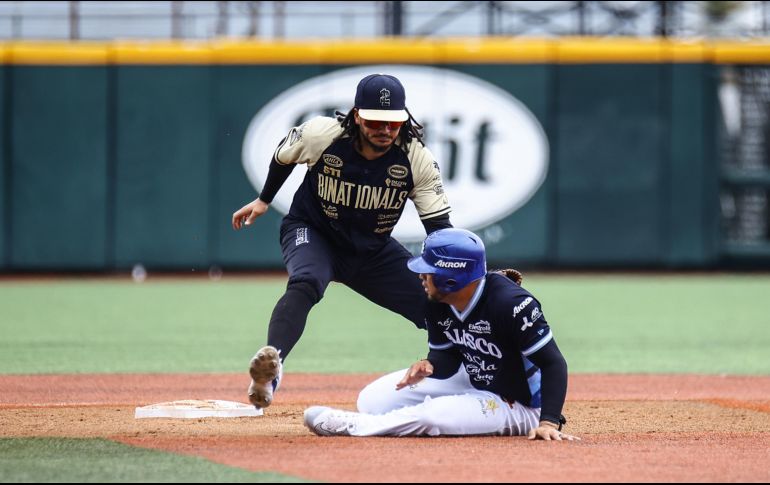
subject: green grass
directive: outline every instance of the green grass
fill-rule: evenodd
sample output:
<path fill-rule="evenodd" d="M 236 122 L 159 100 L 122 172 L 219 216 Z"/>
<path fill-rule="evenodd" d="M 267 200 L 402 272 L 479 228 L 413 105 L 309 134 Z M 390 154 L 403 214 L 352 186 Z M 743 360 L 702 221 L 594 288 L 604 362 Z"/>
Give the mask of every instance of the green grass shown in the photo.
<path fill-rule="evenodd" d="M 301 482 L 302 480 L 274 473 L 257 473 L 214 463 L 204 459 L 138 448 L 101 439 L 47 438 L 0 438 L 0 476 L 3 482 L 90 482 L 94 483 L 141 482 L 227 482 L 248 483 Z"/>
<path fill-rule="evenodd" d="M 150 279 L 141 284 L 117 280 L 0 282 L 0 373 L 171 372 L 242 372 L 256 349 L 265 343 L 268 319 L 285 286 L 285 279 L 159 280 Z M 770 374 L 770 276 L 671 276 L 661 275 L 561 276 L 525 274 L 525 286 L 538 297 L 572 372 L 756 374 Z M 426 353 L 426 335 L 398 316 L 372 304 L 341 285 L 333 284 L 322 302 L 312 310 L 305 334 L 287 361 L 287 372 L 380 372 L 402 368 Z"/>

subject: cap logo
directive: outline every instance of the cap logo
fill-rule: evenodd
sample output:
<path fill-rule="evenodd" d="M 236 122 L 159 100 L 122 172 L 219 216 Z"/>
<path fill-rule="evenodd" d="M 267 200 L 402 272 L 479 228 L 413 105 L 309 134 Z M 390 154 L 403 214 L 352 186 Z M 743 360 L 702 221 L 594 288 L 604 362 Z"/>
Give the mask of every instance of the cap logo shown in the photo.
<path fill-rule="evenodd" d="M 382 107 L 389 107 L 391 103 L 391 102 L 390 98 L 391 94 L 389 90 L 385 88 L 384 88 L 380 90 L 380 103 Z"/>

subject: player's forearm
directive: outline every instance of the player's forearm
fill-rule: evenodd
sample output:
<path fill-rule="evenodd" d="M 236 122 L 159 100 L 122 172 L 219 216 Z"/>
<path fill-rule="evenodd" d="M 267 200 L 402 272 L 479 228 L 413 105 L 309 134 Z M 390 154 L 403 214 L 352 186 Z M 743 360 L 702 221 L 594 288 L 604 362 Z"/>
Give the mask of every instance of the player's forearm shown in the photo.
<path fill-rule="evenodd" d="M 460 362 L 454 354 L 448 351 L 434 350 L 433 349 L 429 351 L 427 359 L 433 366 L 433 373 L 430 377 L 443 380 L 451 377 L 456 374 L 460 366 Z"/>
<path fill-rule="evenodd" d="M 430 235 L 431 233 L 441 229 L 451 228 L 453 227 L 451 223 L 449 218 L 449 214 L 445 214 L 431 218 L 422 220 L 427 235 Z"/>
<path fill-rule="evenodd" d="M 553 339 L 542 349 L 530 357 L 531 361 L 541 369 L 541 411 L 540 420 L 554 423 L 558 425 L 566 397 L 568 373 L 567 364 Z"/>
<path fill-rule="evenodd" d="M 259 199 L 268 204 L 270 204 L 277 193 L 293 171 L 295 164 L 282 165 L 277 162 L 274 157 L 269 166 L 268 175 L 265 184 L 260 194 Z"/>

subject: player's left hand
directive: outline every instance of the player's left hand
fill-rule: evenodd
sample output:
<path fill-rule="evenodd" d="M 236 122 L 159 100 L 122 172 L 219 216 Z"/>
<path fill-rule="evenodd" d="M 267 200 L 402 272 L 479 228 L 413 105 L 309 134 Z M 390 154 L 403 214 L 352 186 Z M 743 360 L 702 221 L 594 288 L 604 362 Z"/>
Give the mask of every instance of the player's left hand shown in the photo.
<path fill-rule="evenodd" d="M 528 435 L 528 440 L 534 440 L 539 439 L 548 441 L 552 440 L 559 441 L 565 440 L 572 441 L 580 441 L 580 438 L 575 436 L 564 433 L 558 430 L 558 426 L 548 421 L 541 421 L 538 427 L 531 430 Z"/>
<path fill-rule="evenodd" d="M 429 377 L 433 372 L 433 367 L 429 360 L 420 360 L 409 368 L 402 380 L 396 385 L 396 390 L 400 390 L 405 387 L 416 384 L 421 381 L 426 377 Z"/>

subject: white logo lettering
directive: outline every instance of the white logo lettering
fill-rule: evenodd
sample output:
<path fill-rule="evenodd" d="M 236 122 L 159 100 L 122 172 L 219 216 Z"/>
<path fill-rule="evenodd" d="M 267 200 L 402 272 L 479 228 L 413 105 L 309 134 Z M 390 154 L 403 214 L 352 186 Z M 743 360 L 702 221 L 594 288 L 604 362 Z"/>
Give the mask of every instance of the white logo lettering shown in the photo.
<path fill-rule="evenodd" d="M 538 320 L 542 315 L 542 313 L 539 308 L 540 307 L 535 307 L 532 312 L 530 317 L 532 322 L 534 322 Z"/>
<path fill-rule="evenodd" d="M 467 372 L 470 374 L 481 372 L 492 372 L 497 371 L 497 366 L 493 364 L 487 364 L 481 357 L 473 355 L 467 352 L 463 352 L 463 356 L 468 362 L 465 364 Z"/>
<path fill-rule="evenodd" d="M 494 379 L 494 375 L 484 374 L 476 374 L 478 375 L 473 375 L 473 380 L 477 382 L 482 382 L 487 385 L 490 385 Z"/>
<path fill-rule="evenodd" d="M 490 334 L 491 332 L 491 326 L 490 322 L 482 320 L 473 324 L 469 325 L 469 331 L 475 333 Z"/>
<path fill-rule="evenodd" d="M 530 317 L 524 316 L 523 321 L 524 323 L 521 328 L 521 331 L 525 331 L 527 327 L 532 327 L 534 323 L 542 316 L 542 312 L 540 311 L 539 307 L 535 307 L 532 311 Z M 514 312 L 514 317 L 516 314 Z M 543 334 L 539 332 L 541 335 Z"/>
<path fill-rule="evenodd" d="M 455 329 L 451 332 L 446 330 L 444 333 L 448 339 L 456 345 L 464 346 L 482 353 L 486 355 L 490 355 L 497 358 L 502 358 L 502 353 L 498 347 L 494 343 L 488 342 L 483 338 L 477 338 L 473 335 L 468 333 L 464 330 Z"/>
<path fill-rule="evenodd" d="M 449 262 L 442 260 L 438 260 L 434 265 L 434 266 L 442 268 L 453 268 L 455 269 L 460 268 L 464 268 L 467 266 L 467 262 Z"/>
<path fill-rule="evenodd" d="M 296 233 L 295 246 L 298 246 L 302 244 L 306 244 L 309 243 L 308 230 L 308 228 L 304 227 L 306 228 L 297 228 Z"/>
<path fill-rule="evenodd" d="M 533 301 L 533 297 L 527 297 L 522 303 L 514 308 L 513 312 L 513 316 L 514 318 L 525 308 Z"/>
<path fill-rule="evenodd" d="M 422 66 L 398 65 L 376 66 L 369 65 L 346 68 L 311 78 L 294 86 L 289 85 L 256 113 L 247 130 L 242 151 L 244 167 L 252 184 L 260 191 L 264 185 L 275 147 L 297 122 L 338 110 L 346 112 L 351 108 L 357 83 L 372 72 L 387 72 L 399 78 L 407 90 L 410 110 L 419 122 L 428 126 L 428 147 L 440 162 L 445 194 L 453 208 L 452 225 L 472 230 L 490 226 L 522 207 L 538 190 L 545 179 L 548 169 L 548 143 L 541 125 L 529 109 L 505 90 L 477 77 L 449 69 Z M 424 228 L 413 204 L 406 204 L 402 218 L 392 235 L 403 242 L 418 242 L 424 239 Z M 288 212 L 296 190 L 301 185 L 306 170 L 294 170 L 270 206 L 284 214 Z M 511 173 L 516 173 L 516 184 L 509 183 Z M 479 199 L 493 203 L 478 204 Z M 447 96 L 452 96 L 452 102 L 446 102 Z"/>

